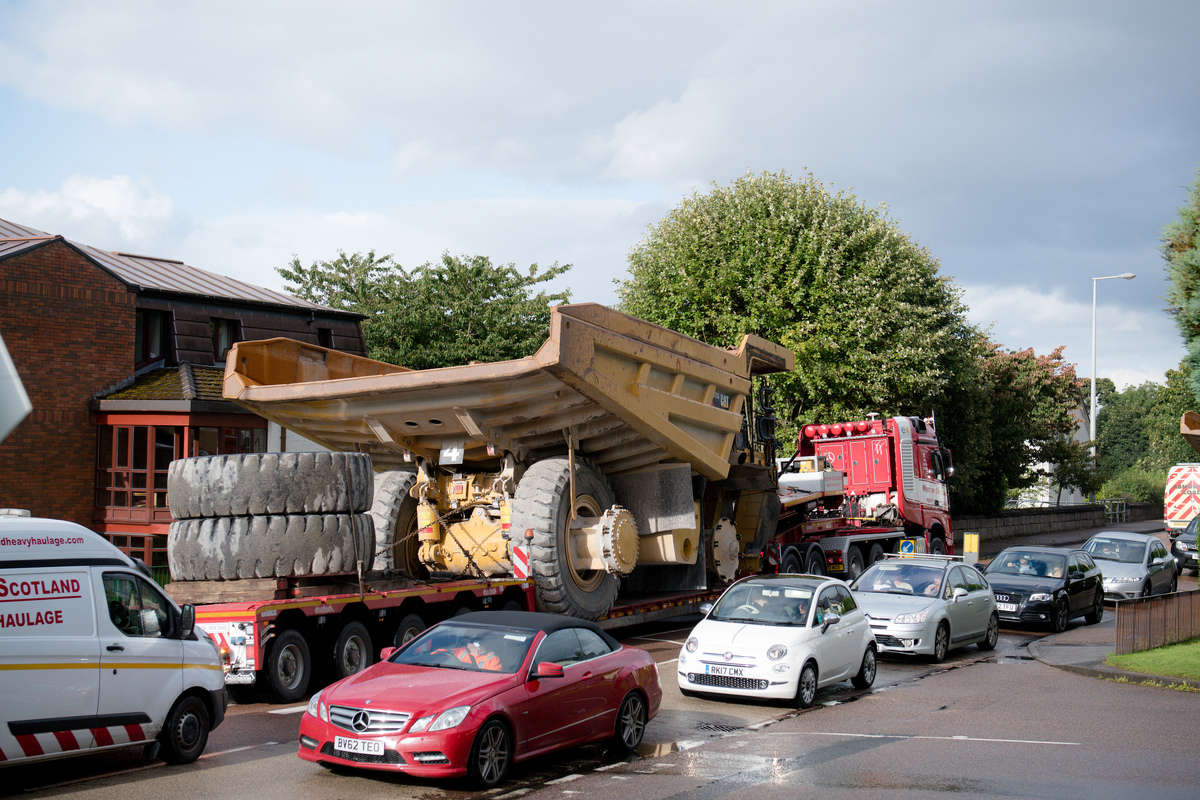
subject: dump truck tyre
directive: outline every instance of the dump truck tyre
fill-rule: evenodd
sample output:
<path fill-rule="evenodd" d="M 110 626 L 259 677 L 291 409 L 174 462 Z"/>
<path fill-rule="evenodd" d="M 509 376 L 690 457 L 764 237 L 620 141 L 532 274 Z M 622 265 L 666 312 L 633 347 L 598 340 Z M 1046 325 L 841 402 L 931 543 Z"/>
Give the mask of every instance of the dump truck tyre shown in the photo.
<path fill-rule="evenodd" d="M 616 598 L 620 582 L 616 576 L 605 572 L 573 569 L 568 544 L 571 494 L 569 461 L 559 456 L 537 462 L 528 469 L 517 486 L 513 504 L 512 529 L 522 538 L 527 530 L 532 530 L 531 567 L 535 584 L 536 608 L 540 611 L 564 614 L 595 621 L 609 612 Z M 577 509 L 588 516 L 597 516 L 615 503 L 613 492 L 603 474 L 589 461 L 576 457 L 575 497 Z"/>
<path fill-rule="evenodd" d="M 376 474 L 374 480 L 374 500 L 370 510 L 376 537 L 376 569 L 396 569 L 418 579 L 425 579 L 429 573 L 419 560 L 420 542 L 416 534 L 416 517 L 417 501 L 408 494 L 416 482 L 416 472 L 396 470 Z"/>
<path fill-rule="evenodd" d="M 333 514 L 368 511 L 372 503 L 373 475 L 369 454 L 330 452 L 311 452 L 220 455 L 179 459 L 170 463 L 168 471 L 168 497 L 171 514 L 176 519 L 306 514 Z"/>
<path fill-rule="evenodd" d="M 178 520 L 171 523 L 168 538 L 168 559 L 173 580 L 222 580 L 356 574 L 358 557 L 364 560 L 363 571 L 371 569 L 375 537 L 371 518 L 365 514 L 356 514 L 352 523 L 348 514 L 250 517 L 224 517 Z"/>

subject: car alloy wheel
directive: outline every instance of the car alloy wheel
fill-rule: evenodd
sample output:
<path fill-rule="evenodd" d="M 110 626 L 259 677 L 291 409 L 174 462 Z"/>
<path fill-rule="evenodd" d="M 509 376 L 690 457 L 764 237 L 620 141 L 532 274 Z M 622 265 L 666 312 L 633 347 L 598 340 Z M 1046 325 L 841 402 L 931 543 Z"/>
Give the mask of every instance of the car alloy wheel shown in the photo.
<path fill-rule="evenodd" d="M 811 707 L 815 699 L 817 688 L 817 671 L 813 662 L 809 662 L 804 665 L 799 678 L 797 693 L 797 705 L 801 708 L 807 708 Z"/>
<path fill-rule="evenodd" d="M 1058 598 L 1052 612 L 1053 616 L 1052 620 L 1052 624 L 1054 632 L 1061 632 L 1066 629 L 1069 617 L 1069 605 L 1067 597 L 1064 595 Z"/>
<path fill-rule="evenodd" d="M 513 747 L 512 738 L 505 724 L 495 719 L 486 722 L 477 735 L 470 756 L 468 769 L 475 781 L 485 788 L 495 787 L 504 779 L 511 764 Z"/>
<path fill-rule="evenodd" d="M 867 689 L 872 686 L 876 676 L 877 668 L 877 662 L 875 650 L 873 646 L 868 646 L 863 657 L 858 674 L 854 676 L 851 680 L 855 688 L 862 689 Z"/>
<path fill-rule="evenodd" d="M 618 715 L 615 742 L 619 748 L 629 752 L 635 750 L 642 740 L 647 722 L 647 714 L 646 705 L 641 695 L 636 692 L 631 692 L 622 703 Z"/>
<path fill-rule="evenodd" d="M 944 661 L 948 654 L 949 646 L 949 627 L 945 622 L 941 622 L 938 627 L 935 634 L 934 645 L 932 656 L 933 662 L 938 663 Z"/>
<path fill-rule="evenodd" d="M 999 635 L 999 619 L 997 614 L 993 613 L 990 617 L 984 639 L 978 643 L 979 650 L 993 650 L 997 646 Z"/>

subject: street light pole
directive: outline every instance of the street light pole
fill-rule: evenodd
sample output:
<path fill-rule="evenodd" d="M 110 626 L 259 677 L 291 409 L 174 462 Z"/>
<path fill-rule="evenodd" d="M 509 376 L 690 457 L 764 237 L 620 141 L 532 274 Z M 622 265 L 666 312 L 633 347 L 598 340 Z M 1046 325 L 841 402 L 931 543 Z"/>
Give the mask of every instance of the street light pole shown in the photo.
<path fill-rule="evenodd" d="M 1096 455 L 1096 414 L 1097 394 L 1096 387 L 1097 377 L 1096 352 L 1097 283 L 1099 280 L 1118 279 L 1130 280 L 1137 276 L 1132 273 L 1123 273 L 1118 275 L 1098 277 L 1093 278 L 1092 338 L 1091 365 L 1090 405 L 1089 418 L 1089 437 L 1091 454 L 1094 466 Z"/>

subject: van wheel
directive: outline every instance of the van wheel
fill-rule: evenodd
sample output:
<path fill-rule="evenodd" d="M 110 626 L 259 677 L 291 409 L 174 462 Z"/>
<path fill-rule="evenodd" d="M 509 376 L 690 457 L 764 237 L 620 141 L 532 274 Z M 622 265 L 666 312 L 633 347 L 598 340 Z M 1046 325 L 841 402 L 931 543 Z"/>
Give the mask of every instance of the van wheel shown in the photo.
<path fill-rule="evenodd" d="M 334 652 L 335 671 L 339 679 L 355 674 L 365 669 L 373 663 L 373 654 L 371 637 L 365 626 L 359 622 L 349 622 L 341 630 L 335 643 Z"/>
<path fill-rule="evenodd" d="M 163 729 L 158 738 L 162 745 L 161 754 L 164 761 L 170 764 L 186 764 L 195 761 L 202 753 L 206 745 L 209 732 L 210 720 L 207 708 L 201 700 L 194 696 L 187 696 L 178 701 L 169 714 Z"/>
<path fill-rule="evenodd" d="M 266 669 L 269 687 L 271 692 L 279 702 L 293 702 L 303 697 L 308 687 L 311 673 L 311 660 L 309 650 L 303 636 L 295 629 L 287 629 L 278 634 L 270 646 L 266 661 Z"/>

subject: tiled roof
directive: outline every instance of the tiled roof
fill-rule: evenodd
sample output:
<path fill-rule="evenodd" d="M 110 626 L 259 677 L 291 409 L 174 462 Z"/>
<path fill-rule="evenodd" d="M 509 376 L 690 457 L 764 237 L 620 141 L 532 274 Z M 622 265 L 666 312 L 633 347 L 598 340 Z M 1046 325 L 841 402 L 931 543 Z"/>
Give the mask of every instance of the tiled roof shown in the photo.
<path fill-rule="evenodd" d="M 177 367 L 151 370 L 135 378 L 132 382 L 98 395 L 96 399 L 109 400 L 138 400 L 147 401 L 180 400 L 222 401 L 223 367 L 182 364 Z"/>
<path fill-rule="evenodd" d="M 0 219 L 0 259 L 57 239 L 66 241 L 99 266 L 130 287 L 136 289 L 181 294 L 198 297 L 281 306 L 361 318 L 360 314 L 333 309 L 279 292 L 187 265 L 177 260 L 106 251 L 21 225 Z"/>

